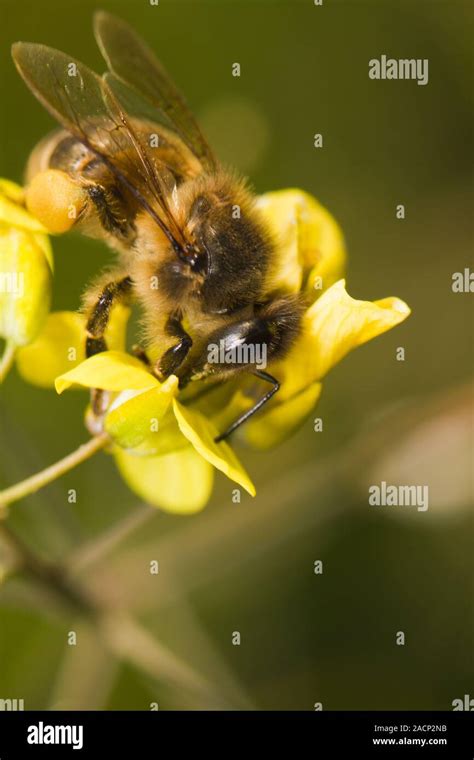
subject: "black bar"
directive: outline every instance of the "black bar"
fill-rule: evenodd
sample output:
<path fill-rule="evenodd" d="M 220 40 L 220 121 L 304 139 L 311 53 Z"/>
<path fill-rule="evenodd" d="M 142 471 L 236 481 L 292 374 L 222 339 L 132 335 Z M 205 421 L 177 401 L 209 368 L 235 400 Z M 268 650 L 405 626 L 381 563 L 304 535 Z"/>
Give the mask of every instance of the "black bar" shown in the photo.
<path fill-rule="evenodd" d="M 234 751 L 240 747 L 247 755 L 255 740 L 264 740 L 267 758 L 272 745 L 282 751 L 283 741 L 294 747 L 289 757 L 325 758 L 335 756 L 351 757 L 355 754 L 365 757 L 433 757 L 471 760 L 474 756 L 474 725 L 472 712 L 323 712 L 264 712 L 159 711 L 153 712 L 20 711 L 0 713 L 0 760 L 19 760 L 25 756 L 43 758 L 94 757 L 103 749 L 109 757 L 155 757 L 179 753 L 186 749 L 200 755 L 214 749 L 219 757 L 225 757 L 230 749 Z M 57 744 L 48 743 L 53 738 Z"/>

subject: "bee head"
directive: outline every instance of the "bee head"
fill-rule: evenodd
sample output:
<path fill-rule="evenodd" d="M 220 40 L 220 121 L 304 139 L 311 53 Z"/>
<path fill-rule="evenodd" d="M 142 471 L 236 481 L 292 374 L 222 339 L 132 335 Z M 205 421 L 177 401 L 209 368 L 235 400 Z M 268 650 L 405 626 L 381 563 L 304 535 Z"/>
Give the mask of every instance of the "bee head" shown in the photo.
<path fill-rule="evenodd" d="M 199 275 L 202 280 L 199 290 L 205 309 L 211 312 L 226 312 L 253 302 L 258 298 L 267 269 L 273 242 L 253 206 L 252 197 L 241 182 L 226 174 L 220 173 L 214 176 L 200 177 L 185 188 L 187 194 L 186 213 L 184 229 L 189 248 L 187 260 L 193 274 Z"/>

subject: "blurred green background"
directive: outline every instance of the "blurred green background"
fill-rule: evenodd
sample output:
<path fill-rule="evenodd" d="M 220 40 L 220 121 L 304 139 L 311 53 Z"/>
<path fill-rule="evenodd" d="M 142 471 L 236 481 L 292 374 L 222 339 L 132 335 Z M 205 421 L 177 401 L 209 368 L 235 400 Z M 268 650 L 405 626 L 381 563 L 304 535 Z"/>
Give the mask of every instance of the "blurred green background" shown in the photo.
<path fill-rule="evenodd" d="M 352 296 L 369 300 L 395 294 L 408 302 L 414 313 L 403 325 L 350 355 L 328 377 L 315 415 L 324 419 L 324 432 L 315 433 L 311 418 L 297 435 L 269 454 L 238 450 L 257 487 L 257 498 L 231 502 L 232 484 L 219 475 L 211 504 L 197 517 L 170 517 L 139 503 L 121 481 L 111 460 L 102 453 L 35 496 L 13 506 L 7 524 L 11 539 L 0 542 L 0 559 L 7 575 L 0 589 L 0 698 L 24 698 L 26 708 L 147 709 L 156 701 L 162 709 L 312 709 L 317 701 L 326 709 L 451 709 L 452 700 L 474 693 L 472 674 L 472 417 L 473 325 L 468 293 L 452 293 L 451 274 L 472 265 L 472 199 L 470 165 L 472 153 L 472 5 L 468 2 L 408 1 L 286 2 L 130 2 L 0 0 L 0 42 L 2 98 L 0 174 L 20 182 L 30 148 L 54 125 L 14 71 L 8 48 L 17 39 L 44 43 L 66 51 L 98 69 L 103 68 L 91 31 L 91 14 L 98 6 L 118 13 L 144 35 L 180 85 L 221 158 L 249 175 L 257 192 L 295 186 L 314 194 L 335 215 L 345 232 L 349 253 L 348 289 Z M 87 437 L 83 427 L 84 393 L 56 394 L 25 385 L 12 371 L 1 394 L 2 484 L 10 485 L 65 455 Z M 56 266 L 54 309 L 76 309 L 85 284 L 111 257 L 103 245 L 73 236 L 54 239 Z M 422 87 L 411 81 L 370 81 L 367 61 L 382 54 L 399 58 L 429 58 L 429 85 Z M 430 509 L 369 507 L 367 488 L 381 482 L 430 485 Z M 95 599 L 101 611 L 100 621 L 66 602 L 67 592 L 55 592 L 65 574 L 37 581 L 50 571 L 37 561 L 56 562 Z M 29 549 L 36 576 L 15 565 L 12 533 Z M 313 148 L 313 134 L 323 133 L 324 149 Z M 405 204 L 406 220 L 396 220 L 395 206 Z M 68 488 L 77 489 L 77 504 L 67 503 Z M 406 646 L 396 646 L 396 631 L 405 631 Z M 233 62 L 241 63 L 241 78 L 230 76 Z M 159 575 L 149 575 L 149 562 L 159 560 Z M 77 646 L 68 646 L 68 631 L 77 631 Z M 405 347 L 406 361 L 395 361 L 398 346 Z M 232 631 L 241 632 L 241 646 L 232 646 Z M 324 574 L 314 575 L 313 564 L 322 559 Z"/>

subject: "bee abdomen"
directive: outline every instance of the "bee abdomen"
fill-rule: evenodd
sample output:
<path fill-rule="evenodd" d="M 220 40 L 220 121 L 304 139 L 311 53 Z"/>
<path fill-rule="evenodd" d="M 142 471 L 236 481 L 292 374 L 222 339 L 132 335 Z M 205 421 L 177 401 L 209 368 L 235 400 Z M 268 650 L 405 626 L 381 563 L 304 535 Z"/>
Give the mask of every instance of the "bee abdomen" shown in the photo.
<path fill-rule="evenodd" d="M 50 133 L 36 145 L 29 158 L 26 170 L 26 181 L 30 182 L 38 173 L 51 169 L 57 169 L 70 174 L 80 173 L 84 164 L 96 158 L 80 141 L 65 130 L 56 130 Z"/>

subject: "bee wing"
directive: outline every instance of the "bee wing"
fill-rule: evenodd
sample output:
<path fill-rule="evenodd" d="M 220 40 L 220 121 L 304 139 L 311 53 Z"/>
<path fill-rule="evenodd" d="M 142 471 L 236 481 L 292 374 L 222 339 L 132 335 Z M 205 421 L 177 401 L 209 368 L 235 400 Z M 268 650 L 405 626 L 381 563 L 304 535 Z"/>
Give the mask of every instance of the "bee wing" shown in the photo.
<path fill-rule="evenodd" d="M 174 186 L 174 179 L 165 164 L 159 162 L 150 155 L 147 147 L 132 126 L 129 117 L 106 82 L 82 63 L 59 51 L 40 44 L 18 42 L 12 46 L 12 55 L 19 72 L 32 92 L 51 114 L 60 123 L 103 161 L 121 183 L 131 192 L 138 202 L 154 219 L 166 235 L 177 252 L 184 253 L 185 242 L 169 208 L 166 198 Z"/>
<path fill-rule="evenodd" d="M 165 123 L 171 126 L 198 159 L 204 168 L 209 170 L 215 167 L 216 162 L 211 150 L 182 95 L 164 68 L 147 45 L 125 22 L 106 12 L 100 11 L 94 15 L 94 29 L 97 42 L 112 75 L 108 80 L 111 84 L 114 77 L 126 84 L 142 96 L 156 110 L 157 114 L 165 117 Z"/>

